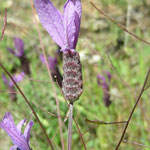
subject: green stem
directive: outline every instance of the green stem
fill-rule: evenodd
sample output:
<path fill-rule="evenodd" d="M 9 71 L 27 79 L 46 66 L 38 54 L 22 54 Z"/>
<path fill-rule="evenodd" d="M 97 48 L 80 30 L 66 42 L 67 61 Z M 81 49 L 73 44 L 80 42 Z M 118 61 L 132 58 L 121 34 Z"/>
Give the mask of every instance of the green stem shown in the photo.
<path fill-rule="evenodd" d="M 69 117 L 68 130 L 68 139 L 67 143 L 68 141 L 67 146 L 67 150 L 71 150 L 72 142 L 72 128 L 73 114 L 73 103 L 70 103 L 69 106 Z"/>

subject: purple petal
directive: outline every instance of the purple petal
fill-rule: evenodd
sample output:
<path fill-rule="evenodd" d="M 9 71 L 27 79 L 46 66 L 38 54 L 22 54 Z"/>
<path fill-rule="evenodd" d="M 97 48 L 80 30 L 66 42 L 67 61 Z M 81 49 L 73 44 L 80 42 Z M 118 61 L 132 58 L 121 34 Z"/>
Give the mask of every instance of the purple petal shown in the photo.
<path fill-rule="evenodd" d="M 55 69 L 57 65 L 57 58 L 53 58 L 49 56 L 49 67 L 51 71 L 55 70 Z"/>
<path fill-rule="evenodd" d="M 13 54 L 18 57 L 17 53 L 12 49 L 11 48 L 7 48 L 7 50 Z"/>
<path fill-rule="evenodd" d="M 75 22 L 76 30 L 74 44 L 74 46 L 75 48 L 78 40 L 80 29 L 81 20 L 80 19 L 78 15 L 77 14 L 76 12 L 75 15 Z"/>
<path fill-rule="evenodd" d="M 17 146 L 13 146 L 9 149 L 12 150 L 16 149 L 15 150 L 17 149 Z"/>
<path fill-rule="evenodd" d="M 14 37 L 14 48 L 15 46 L 17 56 L 20 57 L 24 54 L 24 43 L 20 38 L 16 37 Z"/>
<path fill-rule="evenodd" d="M 4 117 L 3 118 L 3 119 L 0 123 L 0 127 L 4 129 L 10 137 L 12 141 L 14 144 L 15 145 L 22 150 L 30 150 L 30 148 L 26 141 L 25 137 L 21 134 L 20 133 L 14 123 L 13 118 L 9 112 L 7 113 L 6 113 Z"/>
<path fill-rule="evenodd" d="M 23 77 L 24 79 L 25 74 L 26 73 L 22 72 L 21 73 L 13 76 L 14 81 L 17 83 L 21 81 L 22 81 Z M 14 86 L 14 84 L 12 80 L 10 80 L 10 84 L 9 82 L 10 86 Z"/>
<path fill-rule="evenodd" d="M 66 42 L 65 37 L 63 24 L 62 15 L 60 15 L 60 13 L 54 6 L 50 0 L 34 0 L 35 6 L 36 9 L 39 16 L 40 21 L 43 26 L 47 31 L 55 42 L 61 47 L 65 47 L 66 46 Z"/>
<path fill-rule="evenodd" d="M 46 63 L 45 59 L 43 55 L 40 55 L 40 59 L 44 65 L 45 63 L 46 65 Z"/>
<path fill-rule="evenodd" d="M 74 44 L 76 32 L 75 19 L 76 14 L 74 5 L 72 1 L 67 1 L 67 2 L 64 7 L 64 22 L 65 34 L 67 38 L 67 45 L 69 49 L 75 49 L 75 45 Z"/>
<path fill-rule="evenodd" d="M 21 129 L 24 124 L 26 120 L 27 119 L 24 119 L 22 120 L 18 123 L 17 128 L 21 135 Z"/>
<path fill-rule="evenodd" d="M 98 81 L 98 83 L 102 88 L 107 89 L 109 87 L 106 81 L 105 77 L 99 74 L 97 77 Z"/>
<path fill-rule="evenodd" d="M 82 11 L 81 0 L 69 0 L 73 2 L 75 7 L 75 11 L 76 11 L 79 17 L 80 20 L 81 18 Z"/>
<path fill-rule="evenodd" d="M 73 7 L 75 8 L 71 10 L 73 11 L 74 9 L 75 12 L 75 17 L 72 17 L 72 24 L 74 25 L 70 25 L 70 29 L 72 27 L 73 29 L 75 25 L 75 32 L 72 39 L 71 40 L 72 40 L 71 43 L 73 46 L 74 47 L 70 47 L 74 49 L 76 48 L 76 46 L 78 39 L 80 28 L 81 20 L 82 8 L 81 4 L 81 0 L 68 0 L 64 6 L 64 10 L 66 9 L 67 5 L 70 5 L 68 4 L 73 3 Z M 69 17 L 70 16 L 70 12 L 68 12 Z M 71 39 L 67 39 L 69 40 Z M 65 18 L 64 19 L 65 21 Z M 68 32 L 67 33 L 68 35 Z"/>
<path fill-rule="evenodd" d="M 107 76 L 109 81 L 111 80 L 112 76 L 110 72 L 106 70 L 105 72 Z"/>
<path fill-rule="evenodd" d="M 62 13 L 58 10 L 57 11 L 60 16 L 62 21 L 63 21 L 64 18 Z"/>
<path fill-rule="evenodd" d="M 13 80 L 14 79 L 16 83 L 20 82 L 23 78 L 25 74 L 24 72 L 19 73 L 21 74 L 15 75 L 13 76 Z M 10 79 L 9 82 L 4 74 L 2 76 L 4 83 L 8 85 L 9 88 L 13 87 L 14 85 L 13 81 Z"/>
<path fill-rule="evenodd" d="M 10 128 L 15 126 L 13 118 L 10 112 L 7 113 L 6 112 L 4 118 L 3 116 L 3 120 L 0 124 L 0 128 L 1 126 L 3 129 L 3 125 L 5 125 L 5 127 Z"/>
<path fill-rule="evenodd" d="M 105 77 L 99 74 L 98 76 L 97 74 L 97 76 L 98 83 L 101 87 L 105 81 L 106 83 Z"/>
<path fill-rule="evenodd" d="M 72 0 L 73 4 L 74 2 L 76 14 L 75 20 L 76 30 L 76 34 L 74 43 L 75 47 L 77 43 L 80 30 L 81 18 L 82 11 L 81 0 Z"/>
<path fill-rule="evenodd" d="M 2 78 L 5 84 L 9 86 L 9 82 L 6 77 L 5 74 L 2 74 Z"/>
<path fill-rule="evenodd" d="M 24 132 L 24 137 L 25 137 L 28 144 L 29 144 L 30 132 L 33 125 L 34 124 L 33 121 L 30 121 L 27 125 Z"/>

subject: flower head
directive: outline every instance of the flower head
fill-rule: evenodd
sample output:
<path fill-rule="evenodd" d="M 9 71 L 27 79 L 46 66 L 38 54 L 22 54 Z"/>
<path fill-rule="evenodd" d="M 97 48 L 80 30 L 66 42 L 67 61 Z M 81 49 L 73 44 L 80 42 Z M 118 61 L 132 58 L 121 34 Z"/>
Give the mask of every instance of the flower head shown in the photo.
<path fill-rule="evenodd" d="M 40 21 L 43 26 L 47 31 L 55 42 L 60 46 L 62 51 L 70 50 L 74 51 L 75 48 L 77 43 L 80 29 L 81 17 L 82 10 L 81 9 L 81 0 L 67 0 L 67 1 L 64 6 L 63 14 L 58 10 L 55 7 L 50 0 L 34 0 L 35 6 L 36 9 L 39 16 Z"/>
<path fill-rule="evenodd" d="M 31 121 L 28 123 L 24 131 L 24 134 L 21 133 L 21 129 L 26 120 L 26 119 L 21 120 L 16 127 L 12 116 L 10 112 L 6 113 L 4 117 L 3 116 L 3 120 L 0 123 L 0 127 L 4 129 L 10 137 L 14 145 L 10 150 L 15 149 L 26 150 L 30 150 L 29 140 L 31 127 L 33 126 L 33 122 Z"/>
<path fill-rule="evenodd" d="M 3 73 L 2 78 L 4 82 L 9 88 L 14 87 L 14 84 L 12 80 L 10 79 L 9 81 Z M 24 72 L 21 72 L 21 73 L 13 76 L 13 78 L 17 84 L 19 82 L 23 79 L 24 74 L 25 76 Z"/>
<path fill-rule="evenodd" d="M 2 78 L 4 82 L 8 87 L 11 92 L 13 92 L 11 91 L 15 92 L 15 87 L 13 82 L 11 81 L 13 80 L 8 80 L 4 74 L 3 73 Z M 19 82 L 23 79 L 24 73 L 23 71 L 21 74 L 15 75 L 14 74 L 13 79 L 16 81 L 14 82 Z M 17 98 L 16 94 L 12 93 L 10 93 L 10 97 L 12 101 L 16 101 L 17 99 Z"/>
<path fill-rule="evenodd" d="M 14 37 L 14 46 L 15 50 L 14 50 L 10 48 L 7 49 L 13 54 L 18 57 L 22 57 L 24 54 L 24 43 L 20 38 L 16 37 Z"/>
<path fill-rule="evenodd" d="M 48 60 L 48 64 L 52 74 L 53 78 L 53 79 L 55 82 L 57 78 L 57 81 L 60 87 L 62 87 L 62 81 L 63 79 L 61 74 L 58 68 L 58 64 L 57 59 L 56 57 L 52 58 L 54 57 L 49 56 Z M 45 61 L 45 59 L 43 55 L 40 55 L 40 60 L 45 64 L 46 64 Z"/>
<path fill-rule="evenodd" d="M 48 58 L 48 63 L 49 67 L 52 72 L 56 69 L 58 63 L 57 62 L 57 58 L 55 56 L 54 58 L 50 56 Z M 40 55 L 40 60 L 45 64 L 46 64 L 45 61 L 45 59 L 43 55 Z"/>
<path fill-rule="evenodd" d="M 7 48 L 9 52 L 10 52 L 19 58 L 21 63 L 21 67 L 24 72 L 28 75 L 32 74 L 31 73 L 30 70 L 29 61 L 26 57 L 24 51 L 24 44 L 23 40 L 19 39 L 21 38 L 15 37 L 14 38 L 14 44 L 15 50 L 11 49 L 12 48 Z"/>

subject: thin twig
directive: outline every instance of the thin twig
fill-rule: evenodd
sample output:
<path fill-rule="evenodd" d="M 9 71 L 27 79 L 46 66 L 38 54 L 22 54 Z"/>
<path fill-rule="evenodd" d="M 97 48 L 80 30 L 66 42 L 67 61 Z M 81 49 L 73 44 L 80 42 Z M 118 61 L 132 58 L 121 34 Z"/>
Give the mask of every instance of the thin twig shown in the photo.
<path fill-rule="evenodd" d="M 149 87 L 150 89 L 150 85 L 148 85 L 144 90 L 144 91 L 148 89 Z"/>
<path fill-rule="evenodd" d="M 7 22 L 7 8 L 5 8 L 5 16 L 4 23 L 1 36 L 0 41 L 3 39 L 4 34 Z"/>
<path fill-rule="evenodd" d="M 130 114 L 127 122 L 125 126 L 121 137 L 117 145 L 115 150 L 119 150 L 118 149 L 120 146 L 121 142 L 122 142 L 127 129 L 129 124 L 134 112 L 137 105 L 144 91 L 146 84 L 147 83 L 150 72 L 150 67 L 149 69 L 145 79 L 143 86 L 139 95 L 133 108 Z"/>
<path fill-rule="evenodd" d="M 92 121 L 86 118 L 84 118 L 84 120 L 91 123 L 95 123 L 96 124 L 91 127 L 92 128 L 87 129 L 83 134 L 82 132 L 82 137 L 84 135 L 90 130 L 98 126 L 99 125 L 103 125 L 116 124 L 121 124 L 119 123 L 123 124 L 121 123 L 127 123 L 127 121 L 113 122 L 107 122 L 96 120 Z"/>
<path fill-rule="evenodd" d="M 43 132 L 45 135 L 50 146 L 52 150 L 54 150 L 53 146 L 44 128 L 36 113 L 28 100 L 22 91 L 14 80 L 10 74 L 1 63 L 0 65 L 1 67 L 9 77 L 12 81 L 16 87 L 19 91 L 20 93 L 23 97 L 28 105 L 32 111 L 38 122 L 43 131 Z"/>
<path fill-rule="evenodd" d="M 34 105 L 43 111 L 51 115 L 52 116 L 58 117 L 58 115 L 52 113 L 39 106 L 39 105 L 34 102 L 33 103 Z"/>
<path fill-rule="evenodd" d="M 46 81 L 34 79 L 25 75 L 22 75 L 20 71 L 17 71 L 18 75 L 19 74 L 25 79 L 36 82 L 47 83 L 56 83 L 55 81 L 51 81 L 53 82 L 49 81 Z"/>
<path fill-rule="evenodd" d="M 99 125 L 97 124 L 95 125 L 94 125 L 88 129 L 83 133 L 82 134 L 83 137 L 89 130 L 93 129 Z"/>
<path fill-rule="evenodd" d="M 150 42 L 144 40 L 131 32 L 126 29 L 125 26 L 124 26 L 121 24 L 116 22 L 112 17 L 108 16 L 105 12 L 101 10 L 92 2 L 90 2 L 93 7 L 101 14 L 104 16 L 109 20 L 115 24 L 120 28 L 132 36 L 141 41 L 145 43 L 146 44 L 150 45 Z"/>
<path fill-rule="evenodd" d="M 123 124 L 128 122 L 126 121 L 122 121 L 116 122 L 118 121 L 112 122 L 107 122 L 96 120 L 93 121 L 86 118 L 83 119 L 88 122 L 93 123 L 100 125 L 108 125 L 112 124 L 110 125 L 115 124 Z"/>
<path fill-rule="evenodd" d="M 11 91 L 1 91 L 0 89 L 0 93 L 8 93 L 17 94 L 21 94 L 19 92 Z"/>
<path fill-rule="evenodd" d="M 30 0 L 30 5 L 31 3 L 32 10 L 35 20 L 36 25 L 37 27 L 38 35 L 39 39 L 43 54 L 46 64 L 47 69 L 51 82 L 53 82 L 53 81 L 50 69 L 49 68 L 48 61 L 46 55 L 45 49 L 41 39 L 41 36 L 39 28 L 38 23 L 35 16 L 36 12 L 35 14 L 35 10 L 33 6 L 32 0 Z M 56 103 L 57 107 L 58 120 L 59 124 L 60 134 L 61 140 L 62 150 L 65 150 L 63 136 L 62 126 L 60 114 L 59 102 L 57 98 L 57 95 L 54 84 L 52 84 L 52 88 L 54 92 L 55 96 Z"/>
<path fill-rule="evenodd" d="M 71 150 L 72 144 L 72 128 L 73 114 L 73 103 L 70 103 L 69 106 L 69 117 L 68 130 L 68 135 L 67 146 L 67 150 Z"/>
<path fill-rule="evenodd" d="M 78 130 L 79 133 L 83 144 L 84 145 L 84 149 L 87 150 L 83 137 L 79 127 L 75 118 L 74 117 L 74 121 Z"/>
<path fill-rule="evenodd" d="M 128 143 L 129 143 L 143 147 L 150 148 L 150 146 L 148 146 L 135 142 L 131 141 L 123 140 L 123 142 Z"/>

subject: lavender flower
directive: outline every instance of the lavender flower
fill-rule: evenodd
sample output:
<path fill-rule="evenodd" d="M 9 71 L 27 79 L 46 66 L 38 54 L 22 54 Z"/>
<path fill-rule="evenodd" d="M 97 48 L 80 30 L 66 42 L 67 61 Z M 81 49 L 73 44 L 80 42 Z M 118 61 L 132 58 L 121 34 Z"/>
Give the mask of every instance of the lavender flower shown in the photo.
<path fill-rule="evenodd" d="M 51 71 L 53 78 L 53 79 L 55 82 L 57 78 L 57 81 L 60 87 L 62 87 L 62 79 L 63 79 L 57 66 L 58 64 L 56 56 L 55 58 L 52 58 L 50 55 L 48 60 L 50 61 L 48 61 L 49 67 Z M 42 55 L 40 55 L 40 60 L 45 64 L 46 64 L 45 61 L 44 56 Z"/>
<path fill-rule="evenodd" d="M 81 0 L 67 0 L 67 1 L 64 6 L 63 14 L 58 10 L 56 9 L 50 0 L 34 0 L 35 4 L 35 7 L 39 16 L 40 21 L 43 26 L 47 31 L 55 42 L 61 47 L 61 51 L 63 52 L 63 62 L 64 60 L 63 66 L 64 74 L 63 72 L 63 77 L 62 90 L 66 99 L 70 101 L 71 103 L 77 100 L 80 96 L 82 94 L 83 88 L 82 76 L 80 59 L 79 54 L 75 49 L 77 44 L 80 29 L 81 17 L 82 10 L 81 9 Z"/>
<path fill-rule="evenodd" d="M 103 100 L 106 107 L 109 107 L 111 103 L 110 98 L 109 87 L 109 83 L 112 77 L 110 73 L 111 72 L 106 71 L 105 72 L 107 79 L 102 75 L 99 74 L 97 77 L 98 83 L 102 88 L 103 90 Z"/>
<path fill-rule="evenodd" d="M 10 91 L 14 91 L 15 92 L 14 82 L 13 84 L 12 80 L 8 80 L 4 74 L 3 73 L 2 78 L 4 82 L 8 87 Z M 24 74 L 25 76 L 24 72 L 19 73 L 21 74 L 15 75 L 14 74 L 13 78 L 17 84 L 19 82 L 23 79 Z M 12 93 L 10 93 L 10 97 L 12 101 L 16 101 L 17 99 L 16 94 Z"/>
<path fill-rule="evenodd" d="M 12 48 L 7 48 L 9 52 L 10 52 L 19 58 L 21 62 L 21 67 L 24 72 L 29 75 L 30 75 L 29 61 L 28 60 L 25 55 L 24 50 L 24 44 L 23 40 L 19 39 L 21 38 L 15 37 L 14 38 L 14 46 L 15 50 L 11 49 Z"/>
<path fill-rule="evenodd" d="M 18 57 L 22 57 L 24 54 L 24 43 L 20 38 L 16 37 L 14 37 L 14 44 L 15 50 L 14 50 L 10 48 L 7 49 L 13 54 Z"/>
<path fill-rule="evenodd" d="M 6 113 L 4 117 L 3 116 L 3 120 L 0 123 L 0 127 L 4 129 L 10 137 L 14 145 L 14 146 L 11 147 L 10 150 L 16 149 L 23 150 L 31 150 L 30 147 L 29 143 L 30 133 L 31 127 L 33 126 L 33 122 L 31 121 L 28 123 L 24 131 L 24 134 L 21 133 L 21 129 L 26 120 L 26 119 L 20 121 L 16 127 L 12 116 L 10 112 Z"/>

